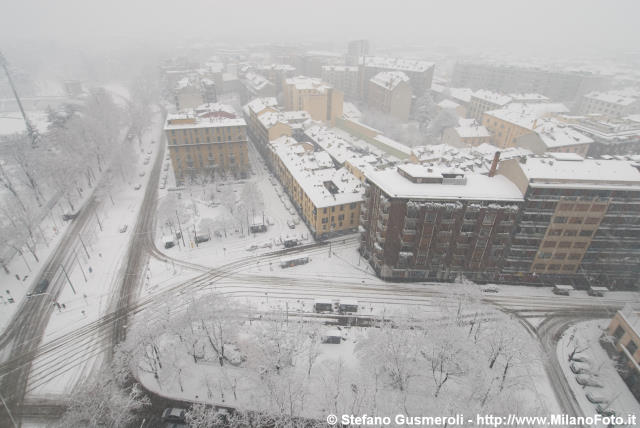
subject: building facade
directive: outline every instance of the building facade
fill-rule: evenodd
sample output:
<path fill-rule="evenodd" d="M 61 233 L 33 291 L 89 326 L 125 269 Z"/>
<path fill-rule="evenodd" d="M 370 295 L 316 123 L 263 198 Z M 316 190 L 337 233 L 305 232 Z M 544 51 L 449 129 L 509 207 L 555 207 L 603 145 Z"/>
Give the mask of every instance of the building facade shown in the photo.
<path fill-rule="evenodd" d="M 301 76 L 285 79 L 283 90 L 284 105 L 286 110 L 304 110 L 310 113 L 313 120 L 325 121 L 332 123 L 338 118 L 342 116 L 343 110 L 343 93 L 320 79 Z"/>
<path fill-rule="evenodd" d="M 392 280 L 428 280 L 451 281 L 462 275 L 477 281 L 497 280 L 509 248 L 522 196 L 513 183 L 501 176 L 487 176 L 476 174 L 464 174 L 453 171 L 440 170 L 423 165 L 407 164 L 396 168 L 379 171 L 367 170 L 365 195 L 361 210 L 361 223 L 362 229 L 360 251 L 381 278 Z"/>
<path fill-rule="evenodd" d="M 177 183 L 182 183 L 187 179 L 192 179 L 199 175 L 212 176 L 216 174 L 225 175 L 229 174 L 238 177 L 245 177 L 249 169 L 246 123 L 244 119 L 229 116 L 230 107 L 221 108 L 217 110 L 212 108 L 185 111 L 167 116 L 164 128 L 171 160 Z"/>
<path fill-rule="evenodd" d="M 615 349 L 623 356 L 627 369 L 623 374 L 624 379 L 636 396 L 640 395 L 640 315 L 636 311 L 623 309 L 622 311 L 618 311 L 611 321 L 607 329 L 608 335 L 614 338 Z"/>
<path fill-rule="evenodd" d="M 370 79 L 367 94 L 367 103 L 369 107 L 391 116 L 402 122 L 408 121 L 411 108 L 412 96 L 411 87 L 409 83 L 409 78 L 405 73 L 398 71 L 392 72 L 380 72 Z"/>
<path fill-rule="evenodd" d="M 330 84 L 344 93 L 345 98 L 353 100 L 358 98 L 359 90 L 358 82 L 359 83 L 358 78 L 359 74 L 357 66 L 334 65 L 322 66 L 322 80 Z"/>
<path fill-rule="evenodd" d="M 634 288 L 638 286 L 640 275 L 640 170 L 629 161 L 584 159 L 557 155 L 557 157 L 515 159 L 502 162 L 498 171 L 515 183 L 524 196 L 524 205 L 517 221 L 517 229 L 503 271 L 505 281 L 547 284 L 570 283 L 582 287 L 590 285 L 600 285 L 612 288 Z"/>
<path fill-rule="evenodd" d="M 420 60 L 400 58 L 376 57 L 361 57 L 358 64 L 359 70 L 359 82 L 360 98 L 366 100 L 369 87 L 368 81 L 380 72 L 401 71 L 409 77 L 413 95 L 420 96 L 430 89 L 433 77 L 435 66 L 433 63 Z"/>

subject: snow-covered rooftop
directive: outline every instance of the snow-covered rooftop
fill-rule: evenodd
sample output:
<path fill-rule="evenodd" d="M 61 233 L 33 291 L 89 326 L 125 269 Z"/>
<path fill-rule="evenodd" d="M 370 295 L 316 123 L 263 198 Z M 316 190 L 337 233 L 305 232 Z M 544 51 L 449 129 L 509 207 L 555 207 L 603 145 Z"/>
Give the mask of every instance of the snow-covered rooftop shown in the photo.
<path fill-rule="evenodd" d="M 296 146 L 300 148 L 301 144 L 291 137 L 284 136 L 270 142 L 272 149 L 313 203 L 315 207 L 320 208 L 344 204 L 361 202 L 363 190 L 361 182 L 345 168 L 336 169 L 331 158 L 327 152 L 321 151 L 293 150 Z"/>
<path fill-rule="evenodd" d="M 486 137 L 490 137 L 491 135 L 486 127 L 483 126 L 476 123 L 472 125 L 460 126 L 454 128 L 455 132 L 462 138 Z"/>
<path fill-rule="evenodd" d="M 512 182 L 502 175 L 497 175 L 493 177 L 472 173 L 462 173 L 458 170 L 444 167 L 433 167 L 417 164 L 406 164 L 396 168 L 390 168 L 383 170 L 366 170 L 366 178 L 383 190 L 391 198 L 403 198 L 417 200 L 441 199 L 450 200 L 479 200 L 522 201 L 523 197 L 519 190 Z M 463 175 L 463 184 L 450 184 L 446 181 L 422 183 L 414 182 L 402 175 L 400 171 L 419 177 L 437 179 L 449 174 Z"/>
<path fill-rule="evenodd" d="M 247 109 L 255 114 L 257 114 L 269 107 L 274 107 L 278 105 L 277 99 L 274 97 L 264 97 L 260 98 L 256 98 L 249 102 L 246 106 Z"/>
<path fill-rule="evenodd" d="M 512 101 L 511 97 L 487 90 L 476 90 L 471 96 L 484 101 L 499 105 L 506 105 Z"/>
<path fill-rule="evenodd" d="M 311 140 L 328 153 L 337 162 L 342 165 L 343 165 L 346 160 L 354 156 L 356 153 L 353 148 L 349 143 L 329 129 L 323 126 L 315 125 L 306 130 L 305 133 Z"/>
<path fill-rule="evenodd" d="M 622 106 L 628 106 L 638 101 L 638 98 L 622 93 L 618 91 L 611 91 L 609 92 L 592 92 L 585 95 L 585 98 L 601 101 L 607 103 L 614 104 Z"/>
<path fill-rule="evenodd" d="M 383 71 L 378 73 L 370 79 L 371 82 L 386 89 L 393 90 L 399 83 L 404 82 L 408 82 L 409 78 L 404 72 L 400 71 Z"/>
<path fill-rule="evenodd" d="M 322 70 L 327 71 L 342 71 L 340 72 L 347 71 L 355 72 L 359 71 L 357 66 L 337 65 L 324 65 L 326 66 L 322 66 Z"/>
<path fill-rule="evenodd" d="M 296 70 L 297 69 L 293 66 L 288 64 L 262 64 L 255 67 L 259 70 L 263 70 L 264 71 L 268 70 L 279 71 L 283 71 L 292 72 Z"/>
<path fill-rule="evenodd" d="M 538 93 L 512 93 L 508 95 L 512 98 L 513 102 L 525 102 L 523 103 L 530 102 L 551 102 L 550 98 Z"/>
<path fill-rule="evenodd" d="M 246 124 L 245 120 L 241 118 L 211 117 L 204 117 L 196 115 L 193 111 L 178 113 L 168 114 L 166 120 L 164 130 L 190 129 L 197 128 L 227 127 L 232 126 L 245 126 Z"/>
<path fill-rule="evenodd" d="M 552 119 L 541 120 L 535 130 L 535 131 L 548 148 L 552 148 L 575 145 L 582 144 L 589 144 L 594 142 L 594 140 L 588 136 L 564 124 Z"/>
<path fill-rule="evenodd" d="M 259 91 L 269 86 L 273 86 L 273 83 L 271 82 L 263 76 L 252 72 L 246 73 L 244 78 L 246 83 L 254 90 Z"/>
<path fill-rule="evenodd" d="M 286 84 L 295 86 L 299 90 L 315 90 L 323 94 L 327 89 L 333 88 L 329 84 L 324 82 L 318 78 L 303 76 L 297 76 L 286 79 Z"/>
<path fill-rule="evenodd" d="M 434 66 L 434 63 L 426 61 L 414 59 L 401 58 L 381 57 L 367 56 L 359 58 L 359 63 L 367 67 L 383 68 L 391 70 L 395 70 L 413 72 L 423 72 L 428 70 Z"/>
<path fill-rule="evenodd" d="M 533 186 L 539 185 L 543 186 L 552 185 L 576 185 L 580 187 L 594 188 L 607 187 L 631 187 L 635 189 L 640 189 L 640 171 L 630 161 L 622 160 L 584 159 L 561 160 L 556 158 L 542 157 L 530 157 L 520 164 L 523 172 Z"/>
<path fill-rule="evenodd" d="M 461 106 L 460 105 L 460 104 L 448 99 L 444 99 L 437 104 L 439 108 L 446 109 L 455 109 Z"/>

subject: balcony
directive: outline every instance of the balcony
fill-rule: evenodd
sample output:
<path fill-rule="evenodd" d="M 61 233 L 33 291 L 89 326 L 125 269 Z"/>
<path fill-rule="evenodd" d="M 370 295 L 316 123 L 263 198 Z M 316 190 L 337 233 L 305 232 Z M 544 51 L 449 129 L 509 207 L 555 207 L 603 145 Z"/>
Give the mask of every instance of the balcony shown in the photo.
<path fill-rule="evenodd" d="M 380 243 L 384 244 L 386 240 L 386 236 L 385 235 L 380 233 L 381 232 L 377 232 L 375 236 L 376 237 L 376 241 L 380 242 Z"/>
<path fill-rule="evenodd" d="M 389 216 L 389 212 L 380 211 L 379 213 L 379 217 L 384 220 L 388 220 Z"/>
<path fill-rule="evenodd" d="M 413 236 L 417 235 L 417 230 L 414 228 L 406 228 L 406 227 L 402 229 L 402 234 L 404 235 Z"/>
<path fill-rule="evenodd" d="M 376 225 L 378 229 L 382 231 L 386 231 L 387 229 L 387 223 L 379 218 L 378 219 Z"/>
<path fill-rule="evenodd" d="M 453 219 L 442 219 L 440 222 L 440 224 L 447 225 L 451 225 L 455 223 L 455 219 L 451 218 Z"/>

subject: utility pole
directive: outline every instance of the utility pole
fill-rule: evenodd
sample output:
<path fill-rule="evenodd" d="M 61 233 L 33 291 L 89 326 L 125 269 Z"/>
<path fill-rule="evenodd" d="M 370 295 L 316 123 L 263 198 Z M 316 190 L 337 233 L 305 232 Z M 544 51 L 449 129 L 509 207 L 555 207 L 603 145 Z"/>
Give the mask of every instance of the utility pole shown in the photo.
<path fill-rule="evenodd" d="M 66 278 L 69 283 L 74 294 L 74 295 L 76 294 L 76 290 L 75 290 L 65 269 L 63 265 L 61 263 L 60 267 L 61 265 L 62 270 L 65 275 Z"/>
<path fill-rule="evenodd" d="M 78 237 L 82 245 L 83 249 L 84 249 L 88 259 L 90 259 L 90 256 L 84 243 L 80 234 L 78 234 Z"/>
<path fill-rule="evenodd" d="M 100 230 L 103 231 L 102 225 L 98 216 L 96 208 L 94 206 L 94 213 L 98 223 Z"/>
<path fill-rule="evenodd" d="M 32 147 L 37 147 L 39 140 L 39 135 L 37 130 L 32 124 L 28 118 L 25 112 L 19 96 L 10 74 L 7 66 L 8 62 L 0 51 L 0 64 L 3 68 L 7 77 L 15 98 L 24 120 L 28 135 L 31 139 L 32 143 Z"/>
<path fill-rule="evenodd" d="M 181 225 L 178 214 L 178 212 L 176 209 L 176 215 L 178 223 L 180 234 L 180 236 L 182 240 L 183 245 L 186 249 L 186 245 L 184 239 L 184 235 L 182 230 Z"/>
<path fill-rule="evenodd" d="M 195 224 L 193 225 L 194 237 L 194 241 L 196 245 L 196 247 L 199 247 L 197 236 L 196 227 L 195 229 Z"/>
<path fill-rule="evenodd" d="M 86 284 L 86 282 L 88 282 L 86 275 L 82 266 L 79 260 L 78 256 L 77 251 L 74 250 L 76 260 L 79 266 L 84 278 Z"/>

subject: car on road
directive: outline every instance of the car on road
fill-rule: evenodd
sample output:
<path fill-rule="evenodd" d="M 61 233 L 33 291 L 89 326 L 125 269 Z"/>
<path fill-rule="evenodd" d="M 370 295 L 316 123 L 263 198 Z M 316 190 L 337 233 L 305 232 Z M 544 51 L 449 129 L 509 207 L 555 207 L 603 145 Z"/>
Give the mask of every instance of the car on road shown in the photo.
<path fill-rule="evenodd" d="M 577 375 L 576 376 L 576 382 L 582 386 L 586 387 L 586 386 L 599 388 L 603 388 L 603 386 L 594 376 L 586 374 L 579 374 Z"/>
<path fill-rule="evenodd" d="M 134 190 L 139 190 L 141 188 L 141 184 L 136 184 L 134 188 Z"/>
<path fill-rule="evenodd" d="M 290 219 L 288 220 L 287 221 L 287 226 L 291 229 L 295 229 L 296 225 L 294 221 Z"/>
<path fill-rule="evenodd" d="M 183 408 L 165 408 L 162 414 L 162 422 L 179 423 L 185 423 L 186 420 L 185 417 L 187 410 Z"/>
<path fill-rule="evenodd" d="M 119 229 L 120 234 L 121 233 L 125 233 L 127 231 L 128 227 L 128 225 L 127 224 L 123 224 Z"/>
<path fill-rule="evenodd" d="M 593 286 L 588 288 L 587 293 L 589 296 L 598 297 L 604 297 L 605 293 L 605 292 L 610 291 L 605 287 L 601 287 Z"/>
<path fill-rule="evenodd" d="M 44 293 L 47 289 L 49 285 L 49 280 L 45 279 L 42 279 L 37 285 L 32 292 L 29 292 L 25 295 L 28 297 Z"/>
<path fill-rule="evenodd" d="M 153 154 L 152 153 L 152 150 L 148 150 L 147 153 L 149 155 Z"/>
<path fill-rule="evenodd" d="M 67 213 L 63 214 L 62 219 L 63 217 L 63 221 L 69 221 L 75 219 L 79 214 L 79 212 L 74 212 L 76 213 Z"/>
<path fill-rule="evenodd" d="M 490 284 L 487 285 L 481 288 L 482 292 L 485 293 L 497 293 L 499 292 L 499 288 L 496 285 Z"/>
<path fill-rule="evenodd" d="M 141 177 L 144 177 L 145 176 L 145 172 L 143 171 L 139 173 L 140 178 Z"/>
<path fill-rule="evenodd" d="M 588 392 L 586 395 L 587 400 L 592 403 L 595 404 L 600 404 L 605 403 L 609 400 L 606 397 L 592 392 Z"/>

